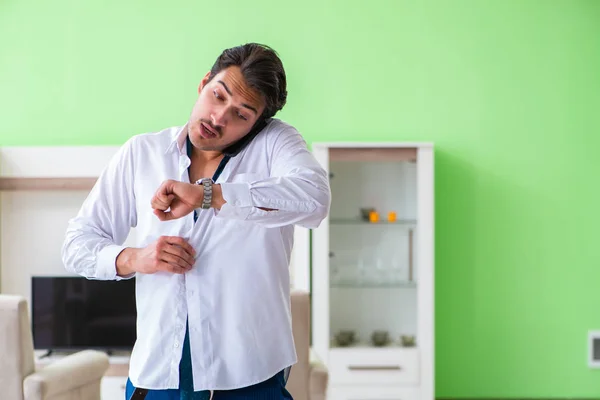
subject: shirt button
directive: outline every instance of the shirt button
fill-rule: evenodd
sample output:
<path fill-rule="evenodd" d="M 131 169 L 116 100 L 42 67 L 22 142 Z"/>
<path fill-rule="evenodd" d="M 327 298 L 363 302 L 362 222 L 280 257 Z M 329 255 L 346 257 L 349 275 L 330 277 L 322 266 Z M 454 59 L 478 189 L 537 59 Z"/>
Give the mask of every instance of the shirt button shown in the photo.
<path fill-rule="evenodd" d="M 175 348 L 178 348 L 179 347 L 179 343 L 177 342 L 175 342 L 174 345 Z"/>

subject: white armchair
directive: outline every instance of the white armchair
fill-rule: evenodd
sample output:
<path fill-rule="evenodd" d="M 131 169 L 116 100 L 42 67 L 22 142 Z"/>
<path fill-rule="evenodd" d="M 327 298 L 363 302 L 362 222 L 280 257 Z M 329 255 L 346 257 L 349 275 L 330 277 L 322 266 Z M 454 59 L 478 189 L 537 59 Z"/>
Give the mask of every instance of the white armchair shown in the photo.
<path fill-rule="evenodd" d="M 25 298 L 18 296 L 0 294 L 0 398 L 8 400 L 100 400 L 100 386 L 101 380 L 109 365 L 108 356 L 102 352 L 87 350 L 68 356 L 37 370 L 35 368 L 32 336 L 29 323 L 28 307 Z"/>

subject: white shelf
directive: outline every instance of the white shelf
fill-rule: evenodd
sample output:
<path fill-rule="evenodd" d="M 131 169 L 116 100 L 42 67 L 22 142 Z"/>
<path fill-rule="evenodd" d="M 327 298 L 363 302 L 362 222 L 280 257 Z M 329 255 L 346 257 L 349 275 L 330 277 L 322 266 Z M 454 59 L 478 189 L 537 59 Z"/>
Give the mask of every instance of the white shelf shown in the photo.
<path fill-rule="evenodd" d="M 61 177 L 57 178 L 47 177 L 0 177 L 0 191 L 34 191 L 75 190 L 90 191 L 93 187 L 97 180 L 97 177 Z"/>

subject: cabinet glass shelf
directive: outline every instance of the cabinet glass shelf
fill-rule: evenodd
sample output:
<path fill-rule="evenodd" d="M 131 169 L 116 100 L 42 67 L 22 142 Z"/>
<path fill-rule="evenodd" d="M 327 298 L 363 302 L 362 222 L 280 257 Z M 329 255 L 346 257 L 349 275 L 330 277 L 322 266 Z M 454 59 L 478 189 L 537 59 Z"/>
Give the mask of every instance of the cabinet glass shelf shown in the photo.
<path fill-rule="evenodd" d="M 388 344 L 379 346 L 374 345 L 369 342 L 361 342 L 353 344 L 347 345 L 340 345 L 333 339 L 330 343 L 330 347 L 339 351 L 347 350 L 366 349 L 372 350 L 375 349 L 382 351 L 393 349 L 402 349 L 406 351 L 418 351 L 418 346 L 414 345 L 405 345 L 398 341 L 394 341 Z"/>
<path fill-rule="evenodd" d="M 416 225 L 418 221 L 414 220 L 399 219 L 395 221 L 382 220 L 375 222 L 371 222 L 363 219 L 357 218 L 331 218 L 329 221 L 330 225 L 373 225 L 373 226 L 377 225 L 382 226 L 382 225 L 389 226 L 394 225 L 399 226 Z"/>
<path fill-rule="evenodd" d="M 413 281 L 402 281 L 380 282 L 371 282 L 349 281 L 342 281 L 340 282 L 332 282 L 330 285 L 331 288 L 355 288 L 359 289 L 366 288 L 417 288 L 417 282 Z"/>

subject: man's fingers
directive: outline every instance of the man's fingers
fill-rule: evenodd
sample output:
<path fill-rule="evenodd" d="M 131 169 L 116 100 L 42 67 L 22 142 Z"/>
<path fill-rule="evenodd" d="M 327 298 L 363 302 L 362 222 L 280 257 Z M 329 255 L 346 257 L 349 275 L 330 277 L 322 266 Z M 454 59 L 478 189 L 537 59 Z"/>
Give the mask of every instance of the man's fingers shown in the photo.
<path fill-rule="evenodd" d="M 168 180 L 162 183 L 157 190 L 151 200 L 152 208 L 164 211 L 168 209 L 175 196 L 172 192 L 172 182 Z"/>
<path fill-rule="evenodd" d="M 166 221 L 170 220 L 175 219 L 171 211 L 168 212 L 158 209 L 155 208 L 153 212 L 158 217 L 160 221 Z"/>
<path fill-rule="evenodd" d="M 172 264 L 167 262 L 161 261 L 158 266 L 160 270 L 180 274 L 187 272 L 187 270 L 175 264 Z"/>
<path fill-rule="evenodd" d="M 173 273 L 177 273 L 182 274 L 187 272 L 187 270 L 183 268 L 180 267 L 180 266 L 168 263 L 167 265 L 168 267 L 168 271 L 169 271 Z"/>
<path fill-rule="evenodd" d="M 177 245 L 170 245 L 165 248 L 165 252 L 170 254 L 183 260 L 191 266 L 193 266 L 195 262 L 195 259 L 193 255 L 189 253 L 189 251 Z"/>
<path fill-rule="evenodd" d="M 173 254 L 168 252 L 166 252 L 161 255 L 161 260 L 170 264 L 176 265 L 186 270 L 190 270 L 193 266 L 193 261 L 191 264 L 188 259 Z"/>
<path fill-rule="evenodd" d="M 151 205 L 153 209 L 165 211 L 169 208 L 175 197 L 172 193 L 168 195 L 163 193 L 158 193 L 152 198 L 151 203 Z"/>
<path fill-rule="evenodd" d="M 170 206 L 173 201 L 173 200 L 175 197 L 175 195 L 173 194 L 167 194 L 169 195 L 164 194 L 160 194 L 159 196 L 160 200 L 164 202 L 164 204 L 168 205 Z"/>
<path fill-rule="evenodd" d="M 195 256 L 196 252 L 192 246 L 184 239 L 180 237 L 174 236 L 166 236 L 165 238 L 167 242 L 167 243 L 180 246 L 181 247 L 187 251 L 191 256 Z"/>

